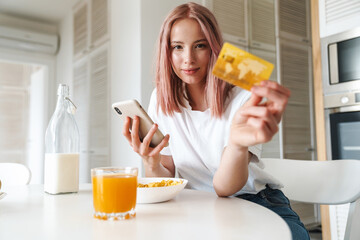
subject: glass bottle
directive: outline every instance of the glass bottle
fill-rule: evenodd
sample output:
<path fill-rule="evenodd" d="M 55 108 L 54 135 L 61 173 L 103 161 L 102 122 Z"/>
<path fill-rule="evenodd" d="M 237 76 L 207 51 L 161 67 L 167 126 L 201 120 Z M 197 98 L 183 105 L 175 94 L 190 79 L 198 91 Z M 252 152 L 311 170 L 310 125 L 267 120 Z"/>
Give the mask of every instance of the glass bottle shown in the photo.
<path fill-rule="evenodd" d="M 44 191 L 51 194 L 56 194 L 78 192 L 79 186 L 79 152 L 80 148 L 79 131 L 74 116 L 76 107 L 69 98 L 69 86 L 60 83 L 57 93 L 58 97 L 55 111 L 48 125 L 45 136 L 45 152 L 44 175 Z"/>

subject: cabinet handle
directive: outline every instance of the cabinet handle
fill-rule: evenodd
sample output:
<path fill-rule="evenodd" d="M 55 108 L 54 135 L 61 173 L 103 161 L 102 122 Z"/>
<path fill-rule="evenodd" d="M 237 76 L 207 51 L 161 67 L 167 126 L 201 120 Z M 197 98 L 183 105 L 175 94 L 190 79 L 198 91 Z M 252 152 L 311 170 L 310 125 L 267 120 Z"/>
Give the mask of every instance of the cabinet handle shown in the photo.
<path fill-rule="evenodd" d="M 304 151 L 309 152 L 313 152 L 316 150 L 312 147 L 308 147 L 304 149 L 306 150 Z"/>
<path fill-rule="evenodd" d="M 310 41 L 307 39 L 302 39 L 302 42 L 308 43 Z"/>

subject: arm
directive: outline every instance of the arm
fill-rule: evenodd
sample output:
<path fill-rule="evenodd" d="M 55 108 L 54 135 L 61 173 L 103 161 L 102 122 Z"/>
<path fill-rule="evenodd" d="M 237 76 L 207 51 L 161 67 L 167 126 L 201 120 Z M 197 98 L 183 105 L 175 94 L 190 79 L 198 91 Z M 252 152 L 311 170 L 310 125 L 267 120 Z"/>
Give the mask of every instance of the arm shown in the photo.
<path fill-rule="evenodd" d="M 173 160 L 171 156 L 160 155 L 160 163 L 158 164 L 152 164 L 144 159 L 143 160 L 144 165 L 145 169 L 145 173 L 146 177 L 174 177 L 175 175 L 175 166 Z"/>
<path fill-rule="evenodd" d="M 252 154 L 248 151 L 248 147 L 270 141 L 278 130 L 278 124 L 287 104 L 290 93 L 288 89 L 272 81 L 263 81 L 260 86 L 252 88 L 252 96 L 235 114 L 232 120 L 230 131 L 228 146 L 224 150 L 219 167 L 214 176 L 213 181 L 214 188 L 218 196 L 229 196 L 237 192 L 243 188 L 247 181 L 248 177 L 248 167 Z M 267 98 L 266 103 L 261 103 L 263 98 Z"/>
<path fill-rule="evenodd" d="M 214 176 L 213 181 L 213 185 L 216 192 L 218 196 L 223 197 L 229 196 L 239 191 L 246 184 L 248 177 L 248 164 L 250 161 L 252 154 L 249 152 L 247 147 L 238 147 L 233 145 L 229 145 L 224 149 L 219 167 Z"/>
<path fill-rule="evenodd" d="M 125 136 L 133 150 L 140 155 L 143 160 L 144 165 L 145 169 L 145 175 L 149 177 L 175 177 L 175 167 L 171 156 L 165 156 L 160 154 L 160 151 L 165 147 L 169 140 L 169 135 L 166 135 L 162 141 L 154 148 L 150 148 L 150 142 L 156 131 L 158 127 L 155 123 L 141 143 L 138 132 L 140 121 L 138 115 L 133 119 L 132 130 L 130 132 L 130 122 L 131 122 L 129 117 L 126 118 L 123 129 L 123 135 Z"/>

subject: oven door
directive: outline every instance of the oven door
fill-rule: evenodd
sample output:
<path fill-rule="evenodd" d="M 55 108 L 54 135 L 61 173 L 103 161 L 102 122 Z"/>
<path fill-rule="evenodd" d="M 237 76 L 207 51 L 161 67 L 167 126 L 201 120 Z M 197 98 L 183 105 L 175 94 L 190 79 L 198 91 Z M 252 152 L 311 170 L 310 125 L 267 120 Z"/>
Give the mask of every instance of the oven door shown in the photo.
<path fill-rule="evenodd" d="M 360 107 L 358 104 L 357 106 L 339 107 L 341 108 L 327 109 L 325 110 L 327 143 L 327 150 L 328 158 L 333 160 L 344 159 L 360 159 Z"/>

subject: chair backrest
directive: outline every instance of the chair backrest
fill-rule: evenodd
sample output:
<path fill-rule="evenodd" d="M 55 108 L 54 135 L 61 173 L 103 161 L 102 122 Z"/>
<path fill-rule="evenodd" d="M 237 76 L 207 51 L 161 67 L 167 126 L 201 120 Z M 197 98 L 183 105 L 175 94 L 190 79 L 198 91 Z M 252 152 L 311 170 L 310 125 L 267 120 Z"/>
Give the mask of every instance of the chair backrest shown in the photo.
<path fill-rule="evenodd" d="M 360 160 L 344 160 L 322 161 L 297 160 L 264 158 L 263 161 L 265 165 L 265 171 L 269 173 L 284 184 L 284 188 L 282 190 L 287 197 L 292 200 L 304 202 L 333 205 L 353 202 L 360 198 Z"/>
<path fill-rule="evenodd" d="M 344 239 L 349 240 L 356 240 L 360 239 L 360 160 L 345 160 L 319 161 L 280 159 L 276 159 L 264 158 L 265 170 L 283 183 L 284 187 L 282 190 L 289 199 L 302 202 L 322 204 L 333 205 L 350 203 L 349 213 L 348 214 Z"/>
<path fill-rule="evenodd" d="M 0 163 L 0 179 L 2 183 L 3 186 L 18 185 L 25 185 L 29 183 L 31 178 L 31 173 L 29 169 L 29 168 L 22 164 L 16 163 Z"/>

